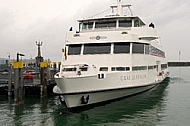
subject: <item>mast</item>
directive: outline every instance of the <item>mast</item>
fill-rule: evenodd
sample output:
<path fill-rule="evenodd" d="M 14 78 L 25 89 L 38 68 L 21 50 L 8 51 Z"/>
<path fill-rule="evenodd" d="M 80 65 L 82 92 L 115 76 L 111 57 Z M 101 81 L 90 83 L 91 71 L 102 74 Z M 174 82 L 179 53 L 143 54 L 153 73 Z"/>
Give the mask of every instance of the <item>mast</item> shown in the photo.
<path fill-rule="evenodd" d="M 110 6 L 112 9 L 112 11 L 115 7 L 117 10 L 117 14 L 116 15 L 120 16 L 124 16 L 123 13 L 123 8 L 127 7 L 129 9 L 131 17 L 132 15 L 133 17 L 133 13 L 130 7 L 132 6 L 130 5 L 124 5 L 122 4 L 122 0 L 117 0 L 117 5 Z"/>
<path fill-rule="evenodd" d="M 118 15 L 123 16 L 123 9 L 121 0 L 118 0 L 117 5 L 117 13 Z"/>

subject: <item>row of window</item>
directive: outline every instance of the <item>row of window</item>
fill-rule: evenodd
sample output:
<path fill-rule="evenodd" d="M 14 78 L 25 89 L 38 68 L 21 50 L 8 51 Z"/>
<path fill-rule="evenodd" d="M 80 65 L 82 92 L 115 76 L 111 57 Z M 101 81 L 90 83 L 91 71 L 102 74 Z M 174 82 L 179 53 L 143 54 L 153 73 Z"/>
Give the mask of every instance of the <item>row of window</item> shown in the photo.
<path fill-rule="evenodd" d="M 117 26 L 117 21 L 118 23 L 118 27 L 122 27 L 125 28 L 129 27 L 133 27 L 133 21 L 134 23 L 134 27 L 140 27 L 144 25 L 140 20 L 136 19 L 137 20 L 125 19 L 122 19 L 118 20 L 100 20 L 88 22 L 84 22 L 80 24 L 82 26 L 82 30 L 91 30 L 93 29 L 93 25 L 95 25 L 94 28 L 97 29 L 113 28 L 116 28 Z"/>
<path fill-rule="evenodd" d="M 158 68 L 157 67 L 157 65 L 153 65 L 151 66 L 134 66 L 132 67 L 132 71 L 134 71 L 147 70 L 148 69 L 149 70 Z M 111 71 L 130 71 L 130 67 L 111 67 Z M 67 71 L 74 71 L 78 70 L 74 67 L 72 68 L 65 68 L 62 70 L 66 72 Z M 108 71 L 109 68 L 107 67 L 101 67 L 100 66 L 99 71 Z M 166 64 L 162 64 L 161 67 L 162 71 L 163 70 L 168 68 L 168 65 Z M 86 71 L 89 69 L 86 67 L 82 68 L 79 68 L 81 72 L 82 71 Z"/>
<path fill-rule="evenodd" d="M 129 71 L 130 69 L 130 67 L 113 67 L 112 66 L 111 71 Z"/>
<path fill-rule="evenodd" d="M 69 71 L 76 71 L 77 70 L 76 67 L 73 67 L 69 68 L 65 68 L 62 70 L 66 72 Z M 89 69 L 86 67 L 82 67 L 78 69 L 80 69 L 80 71 L 87 71 Z"/>
<path fill-rule="evenodd" d="M 147 70 L 147 66 L 134 66 L 133 68 L 132 66 L 132 71 L 145 70 Z"/>
<path fill-rule="evenodd" d="M 162 51 L 154 47 L 147 44 L 139 43 L 135 43 L 124 42 L 120 43 L 114 43 L 113 46 L 113 52 L 114 54 L 125 53 L 130 53 L 130 47 L 132 44 L 132 53 L 145 54 L 153 54 L 158 56 L 165 57 L 165 53 Z M 111 52 L 111 43 L 93 43 L 91 44 L 84 44 L 84 48 L 83 53 L 84 55 L 89 54 L 110 54 Z M 82 50 L 82 44 L 76 44 L 72 45 L 68 45 L 68 55 L 80 55 Z"/>

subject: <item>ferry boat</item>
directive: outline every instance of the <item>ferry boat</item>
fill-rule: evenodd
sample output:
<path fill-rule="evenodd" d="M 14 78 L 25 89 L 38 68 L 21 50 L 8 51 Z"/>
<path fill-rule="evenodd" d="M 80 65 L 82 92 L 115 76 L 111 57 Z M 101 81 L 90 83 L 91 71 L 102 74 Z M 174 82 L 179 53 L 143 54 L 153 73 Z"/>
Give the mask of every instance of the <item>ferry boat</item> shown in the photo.
<path fill-rule="evenodd" d="M 64 49 L 62 50 L 63 54 L 60 70 L 54 77 L 57 84 L 52 91 L 63 98 L 67 108 L 72 108 L 84 106 L 129 96 L 149 90 L 164 80 L 168 75 L 168 66 L 165 54 L 162 48 L 160 37 L 157 34 L 153 23 L 149 24 L 147 27 L 140 17 L 133 15 L 131 9 L 131 5 L 124 5 L 121 0 L 117 0 L 117 5 L 111 6 L 111 9 L 117 11 L 112 14 L 101 17 L 96 17 L 79 20 L 79 31 L 75 32 L 71 28 L 67 35 Z M 123 13 L 125 8 L 131 13 L 127 15 Z"/>

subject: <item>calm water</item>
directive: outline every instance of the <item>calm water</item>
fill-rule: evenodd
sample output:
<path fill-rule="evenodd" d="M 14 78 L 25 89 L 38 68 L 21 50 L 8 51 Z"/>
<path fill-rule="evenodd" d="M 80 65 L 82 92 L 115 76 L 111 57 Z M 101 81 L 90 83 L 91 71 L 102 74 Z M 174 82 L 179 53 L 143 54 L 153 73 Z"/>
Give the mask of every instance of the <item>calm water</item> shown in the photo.
<path fill-rule="evenodd" d="M 79 112 L 74 113 L 67 111 L 67 109 L 58 102 L 58 96 L 50 96 L 46 99 L 41 99 L 37 97 L 27 97 L 25 100 L 25 104 L 19 107 L 15 107 L 12 100 L 7 98 L 6 96 L 0 96 L 0 126 L 92 126 L 155 126 L 190 126 L 190 68 L 170 68 L 170 78 L 159 85 L 155 88 L 147 92 L 134 96 L 116 101 L 106 104 L 94 107 L 90 109 Z"/>

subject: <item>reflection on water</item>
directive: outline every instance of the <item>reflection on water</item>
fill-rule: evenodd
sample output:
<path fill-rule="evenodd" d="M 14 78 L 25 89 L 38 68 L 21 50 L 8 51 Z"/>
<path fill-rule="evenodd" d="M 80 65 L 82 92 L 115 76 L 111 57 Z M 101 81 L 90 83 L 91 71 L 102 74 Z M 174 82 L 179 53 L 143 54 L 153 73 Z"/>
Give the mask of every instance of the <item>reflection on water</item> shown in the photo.
<path fill-rule="evenodd" d="M 7 97 L 5 96 L 0 96 L 0 125 L 9 126 L 13 125 L 16 126 L 20 126 L 27 125 L 34 126 L 34 125 L 38 126 L 44 124 L 44 121 L 45 123 L 47 119 L 51 118 L 52 109 L 51 105 L 55 106 L 56 100 L 54 103 L 54 99 L 51 98 L 53 97 L 46 99 L 41 99 L 37 97 L 29 97 L 25 98 L 24 104 L 20 106 L 14 106 L 13 100 L 7 100 Z"/>
<path fill-rule="evenodd" d="M 168 94 L 167 87 L 169 83 L 169 78 L 156 87 L 148 91 L 138 95 L 111 102 L 107 104 L 96 106 L 90 109 L 78 112 L 73 113 L 69 111 L 63 106 L 58 102 L 58 96 L 52 96 L 46 99 L 41 99 L 37 97 L 31 97 L 25 98 L 25 103 L 19 107 L 14 106 L 12 101 L 7 100 L 7 97 L 0 97 L 0 124 L 6 126 L 12 125 L 17 126 L 26 126 L 24 125 L 37 126 L 43 125 L 50 126 L 58 126 L 62 125 L 66 126 L 91 125 L 105 126 L 114 125 L 146 125 L 144 126 L 160 124 L 159 122 L 165 115 L 163 111 L 165 110 L 167 100 L 166 97 Z"/>

